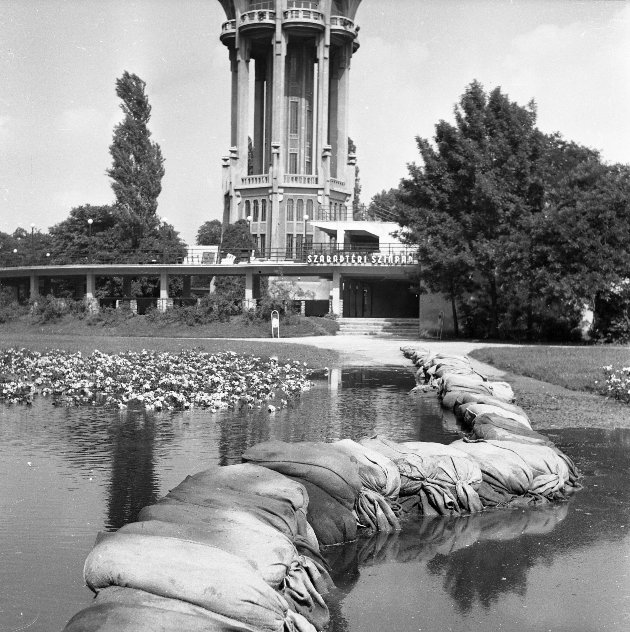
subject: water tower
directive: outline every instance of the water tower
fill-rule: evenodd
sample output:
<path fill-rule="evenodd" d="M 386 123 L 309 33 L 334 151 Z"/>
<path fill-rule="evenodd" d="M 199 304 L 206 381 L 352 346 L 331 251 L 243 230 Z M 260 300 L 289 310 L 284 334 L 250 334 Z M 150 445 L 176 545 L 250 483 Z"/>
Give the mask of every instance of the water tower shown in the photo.
<path fill-rule="evenodd" d="M 361 0 L 219 0 L 228 18 L 222 25 L 220 39 L 228 49 L 231 68 L 231 145 L 229 153 L 223 160 L 224 224 L 251 217 L 251 230 L 262 253 L 274 255 L 283 250 L 288 258 L 300 258 L 304 249 L 318 243 L 335 241 L 335 232 L 314 229 L 312 222 L 335 222 L 352 221 L 352 206 L 356 174 L 355 157 L 348 150 L 349 76 L 352 55 L 359 47 L 355 15 Z"/>

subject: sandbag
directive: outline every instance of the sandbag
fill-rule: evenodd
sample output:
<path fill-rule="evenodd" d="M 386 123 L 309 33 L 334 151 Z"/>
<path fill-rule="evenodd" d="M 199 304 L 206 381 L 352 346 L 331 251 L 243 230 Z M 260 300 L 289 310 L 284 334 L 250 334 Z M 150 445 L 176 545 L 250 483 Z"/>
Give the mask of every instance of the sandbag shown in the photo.
<path fill-rule="evenodd" d="M 289 500 L 272 498 L 244 492 L 238 492 L 227 488 L 211 487 L 188 476 L 184 481 L 174 488 L 165 496 L 164 501 L 174 500 L 207 507 L 242 509 L 264 517 L 267 522 L 292 538 L 305 530 L 300 528 L 300 516 L 303 520 L 305 515 L 295 511 Z"/>
<path fill-rule="evenodd" d="M 506 418 L 528 429 L 532 428 L 528 417 L 524 414 L 518 414 L 495 405 L 474 403 L 462 405 L 464 426 L 472 426 L 474 419 L 480 415 L 489 414 Z"/>
<path fill-rule="evenodd" d="M 175 630 L 190 632 L 258 632 L 256 627 L 215 613 L 180 600 L 161 597 L 137 589 L 112 586 L 99 592 L 93 603 L 73 616 L 64 628 L 64 632 L 170 632 Z M 306 632 L 308 628 L 301 627 Z"/>
<path fill-rule="evenodd" d="M 211 546 L 230 553 L 247 561 L 259 572 L 264 581 L 274 588 L 280 587 L 293 563 L 298 561 L 298 553 L 290 539 L 278 530 L 257 521 L 251 521 L 246 525 L 242 522 L 229 520 L 217 521 L 207 525 L 203 528 L 189 524 L 180 524 L 155 520 L 151 520 L 126 524 L 116 533 L 130 533 L 151 536 L 161 536 L 181 539 Z"/>
<path fill-rule="evenodd" d="M 355 540 L 357 536 L 357 521 L 354 513 L 316 485 L 304 479 L 295 479 L 305 486 L 309 495 L 309 509 L 307 515 L 307 520 L 312 527 L 321 545 L 330 545 L 339 544 Z"/>
<path fill-rule="evenodd" d="M 462 440 L 458 440 L 449 445 L 467 453 L 480 466 L 483 481 L 478 490 L 482 503 L 487 495 L 483 482 L 490 487 L 500 500 L 491 504 L 499 504 L 508 503 L 512 500 L 512 496 L 519 496 L 527 494 L 531 488 L 534 477 L 532 470 L 522 457 L 514 452 L 503 449 L 494 444 L 483 441 L 477 442 L 470 442 Z"/>
<path fill-rule="evenodd" d="M 510 441 L 489 441 L 489 443 L 503 450 L 512 452 L 524 460 L 530 467 L 534 477 L 529 491 L 544 496 L 552 496 L 556 492 L 562 491 L 565 485 L 569 480 L 569 471 L 565 462 L 549 447 L 542 445 L 527 444 Z"/>
<path fill-rule="evenodd" d="M 344 439 L 331 444 L 350 456 L 355 458 L 359 466 L 359 475 L 364 487 L 374 491 L 393 501 L 398 497 L 400 486 L 400 476 L 398 470 L 393 461 L 378 452 L 349 439 Z"/>
<path fill-rule="evenodd" d="M 456 404 L 475 403 L 494 405 L 515 413 L 526 416 L 526 414 L 524 410 L 515 404 L 507 402 L 495 397 L 483 393 L 467 392 L 462 392 L 456 399 Z M 457 414 L 457 407 L 454 406 L 456 414 Z"/>
<path fill-rule="evenodd" d="M 449 445 L 431 442 L 404 442 L 399 444 L 404 448 L 428 460 L 431 469 L 427 472 L 428 476 L 427 480 L 432 484 L 447 488 L 457 503 L 458 512 L 473 513 L 483 510 L 483 506 L 479 497 L 477 491 L 482 482 L 482 474 L 478 464 L 471 459 L 466 453 Z"/>
<path fill-rule="evenodd" d="M 383 496 L 377 492 L 364 488 L 360 493 L 358 502 L 356 508 L 356 512 L 358 525 L 371 531 L 378 531 L 387 533 L 401 529 L 399 520 Z"/>
<path fill-rule="evenodd" d="M 511 419 L 498 415 L 488 413 L 479 415 L 473 419 L 470 434 L 472 438 L 491 440 L 505 440 L 544 445 L 551 447 L 553 444 L 547 437 L 531 429 L 525 427 L 521 424 Z"/>
<path fill-rule="evenodd" d="M 275 514 L 253 508 L 246 509 L 236 506 L 231 507 L 227 504 L 211 506 L 205 506 L 168 499 L 163 499 L 152 505 L 142 508 L 138 516 L 139 521 L 156 520 L 181 524 L 190 524 L 202 527 L 226 520 L 245 525 L 252 521 L 257 521 L 272 527 L 285 534 L 289 539 L 293 540 L 297 528 L 296 523 L 292 525 L 278 518 Z"/>
<path fill-rule="evenodd" d="M 242 456 L 243 460 L 259 464 L 288 476 L 311 482 L 326 492 L 349 510 L 353 509 L 362 486 L 357 462 L 328 443 L 314 443 L 310 442 L 288 443 L 277 441 L 269 441 L 250 447 Z"/>
<path fill-rule="evenodd" d="M 319 629 L 327 624 L 329 617 L 328 609 L 322 597 L 329 592 L 333 585 L 327 571 L 310 559 L 300 555 L 287 537 L 275 529 L 264 524 L 251 521 L 246 525 L 241 522 L 227 520 L 213 523 L 202 529 L 193 525 L 171 523 L 153 520 L 127 524 L 116 532 L 173 537 L 215 547 L 246 560 L 258 571 L 265 582 L 283 594 L 291 607 Z"/>
<path fill-rule="evenodd" d="M 249 563 L 231 554 L 214 547 L 167 537 L 115 533 L 95 546 L 87 557 L 84 568 L 84 577 L 87 585 L 95 592 L 112 585 L 131 587 L 164 597 L 179 599 L 235 620 L 243 622 L 261 631 L 280 632 L 285 629 L 285 623 L 294 620 L 297 615 L 291 612 L 285 599 L 268 585 Z"/>
<path fill-rule="evenodd" d="M 188 477 L 191 481 L 204 485 L 258 495 L 283 501 L 289 501 L 295 510 L 306 510 L 308 506 L 308 495 L 304 487 L 296 481 L 292 480 L 273 470 L 251 463 L 243 463 L 233 465 L 212 467 Z"/>

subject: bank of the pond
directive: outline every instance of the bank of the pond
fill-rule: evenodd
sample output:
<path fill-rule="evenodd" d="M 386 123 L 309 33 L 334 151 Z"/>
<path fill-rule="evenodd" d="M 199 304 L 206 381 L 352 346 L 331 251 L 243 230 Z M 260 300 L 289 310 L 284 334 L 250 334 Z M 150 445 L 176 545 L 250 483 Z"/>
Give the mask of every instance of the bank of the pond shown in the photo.
<path fill-rule="evenodd" d="M 560 385 L 518 374 L 518 355 L 524 353 L 537 358 L 554 357 L 543 352 L 547 349 L 556 350 L 565 348 L 546 346 L 523 346 L 472 341 L 441 341 L 386 339 L 349 336 L 308 338 L 293 340 L 302 344 L 323 349 L 335 350 L 340 353 L 342 366 L 383 366 L 387 365 L 410 366 L 409 361 L 399 352 L 402 346 L 413 345 L 450 354 L 468 355 L 477 369 L 486 375 L 509 382 L 518 396 L 518 402 L 527 412 L 535 429 L 586 428 L 630 428 L 630 409 L 628 405 L 592 392 L 571 390 Z M 582 347 L 579 357 L 583 358 L 583 371 L 587 371 L 590 362 L 589 351 L 597 354 L 597 361 L 603 364 L 616 362 L 624 350 L 617 347 Z M 509 371 L 487 363 L 491 358 L 491 354 L 509 353 L 513 360 Z M 574 357 L 572 361 L 575 365 L 571 370 L 578 375 L 580 371 L 578 360 Z M 549 370 L 547 374 L 551 377 L 553 371 Z"/>
<path fill-rule="evenodd" d="M 66 334 L 16 333 L 10 334 L 0 331 L 0 349 L 15 348 L 24 348 L 34 351 L 42 352 L 52 349 L 62 349 L 69 352 L 80 352 L 84 354 L 90 354 L 97 350 L 106 353 L 117 353 L 129 351 L 139 352 L 145 349 L 160 352 L 178 353 L 185 350 L 197 350 L 210 353 L 217 353 L 230 351 L 240 354 L 250 354 L 262 357 L 277 356 L 280 362 L 295 360 L 306 363 L 308 367 L 315 369 L 333 366 L 338 362 L 339 354 L 335 349 L 303 344 L 302 339 L 296 343 L 283 341 L 280 345 L 276 340 L 212 338 L 188 338 L 153 336 L 112 336 L 94 337 Z"/>

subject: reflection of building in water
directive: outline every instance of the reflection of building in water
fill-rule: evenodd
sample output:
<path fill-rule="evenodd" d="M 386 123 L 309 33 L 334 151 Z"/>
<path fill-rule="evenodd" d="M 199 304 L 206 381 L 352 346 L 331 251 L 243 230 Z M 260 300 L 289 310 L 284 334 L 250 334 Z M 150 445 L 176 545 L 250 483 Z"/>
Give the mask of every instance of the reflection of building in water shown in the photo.
<path fill-rule="evenodd" d="M 155 455 L 156 427 L 155 418 L 144 413 L 130 413 L 109 428 L 109 438 L 111 445 L 111 478 L 108 495 L 106 529 L 117 529 L 129 522 L 135 520 L 140 509 L 155 502 L 159 495 L 159 483 L 156 471 Z"/>

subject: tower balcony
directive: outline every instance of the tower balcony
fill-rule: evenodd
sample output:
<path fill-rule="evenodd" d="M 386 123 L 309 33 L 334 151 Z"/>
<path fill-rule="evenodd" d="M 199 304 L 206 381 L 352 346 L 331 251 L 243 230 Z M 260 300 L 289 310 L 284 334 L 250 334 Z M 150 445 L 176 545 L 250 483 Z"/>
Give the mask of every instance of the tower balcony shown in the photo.
<path fill-rule="evenodd" d="M 243 12 L 240 17 L 239 28 L 240 32 L 246 32 L 251 33 L 256 32 L 262 34 L 269 33 L 275 29 L 275 22 L 276 14 L 274 10 L 262 9 Z"/>
<path fill-rule="evenodd" d="M 224 45 L 228 45 L 233 42 L 234 42 L 236 33 L 236 20 L 228 20 L 222 24 L 221 32 L 220 36 L 220 40 Z"/>
<path fill-rule="evenodd" d="M 325 17 L 323 12 L 319 10 L 319 2 L 310 0 L 289 0 L 288 9 L 283 12 L 283 25 L 285 29 L 323 31 L 325 28 Z"/>
<path fill-rule="evenodd" d="M 347 40 L 352 40 L 357 37 L 360 27 L 356 25 L 352 20 L 343 16 L 331 16 L 330 20 L 331 30 L 331 34 L 335 36 L 344 38 Z"/>

